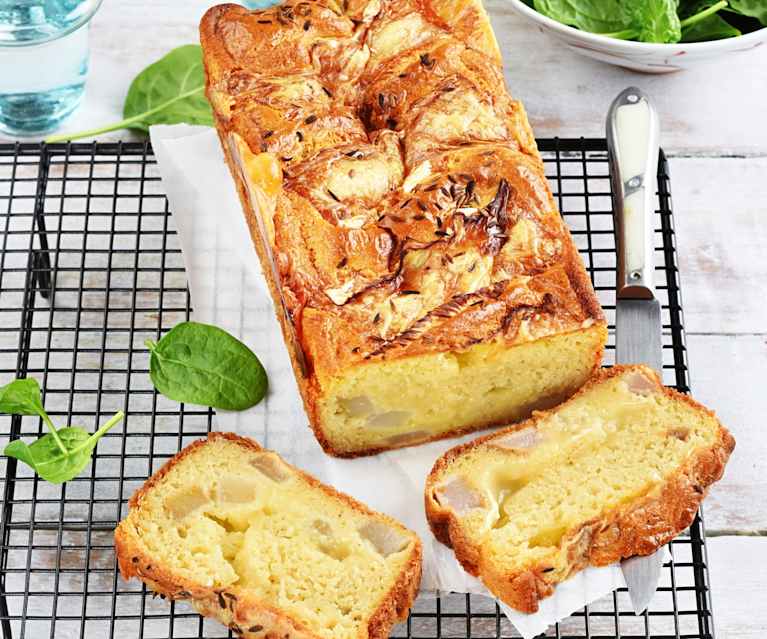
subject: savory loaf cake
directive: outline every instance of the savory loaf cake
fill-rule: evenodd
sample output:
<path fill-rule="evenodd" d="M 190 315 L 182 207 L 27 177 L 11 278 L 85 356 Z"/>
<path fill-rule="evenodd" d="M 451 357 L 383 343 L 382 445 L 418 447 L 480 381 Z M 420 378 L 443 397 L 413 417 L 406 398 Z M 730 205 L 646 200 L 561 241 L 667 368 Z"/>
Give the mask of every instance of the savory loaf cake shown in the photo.
<path fill-rule="evenodd" d="M 437 462 L 427 480 L 425 498 L 427 517 L 436 538 L 452 548 L 465 570 L 479 577 L 493 593 L 512 607 L 525 612 L 536 612 L 539 600 L 552 594 L 555 585 L 587 565 L 604 566 L 626 557 L 651 554 L 690 525 L 709 486 L 720 478 L 736 442 L 711 412 L 684 395 L 663 387 L 657 375 L 647 367 L 631 366 L 602 371 L 567 402 L 553 410 L 536 414 L 531 420 L 447 451 Z"/>
<path fill-rule="evenodd" d="M 119 566 L 123 578 L 138 577 L 162 597 L 189 600 L 201 614 L 214 617 L 245 638 L 338 639 L 387 638 L 394 623 L 405 618 L 419 586 L 421 571 L 421 545 L 416 535 L 389 517 L 377 513 L 285 463 L 278 455 L 260 448 L 254 441 L 229 434 L 211 434 L 208 439 L 194 442 L 169 461 L 130 499 L 128 516 L 117 527 L 115 538 Z"/>
<path fill-rule="evenodd" d="M 533 409 L 552 406 L 575 392 L 599 366 L 607 333 L 602 313 L 576 249 L 556 209 L 525 112 L 506 92 L 497 44 L 480 0 L 289 0 L 278 7 L 252 12 L 234 3 L 210 8 L 200 24 L 209 99 L 214 109 L 216 125 L 275 304 L 311 425 L 327 453 L 344 456 L 365 454 L 525 418 Z"/>

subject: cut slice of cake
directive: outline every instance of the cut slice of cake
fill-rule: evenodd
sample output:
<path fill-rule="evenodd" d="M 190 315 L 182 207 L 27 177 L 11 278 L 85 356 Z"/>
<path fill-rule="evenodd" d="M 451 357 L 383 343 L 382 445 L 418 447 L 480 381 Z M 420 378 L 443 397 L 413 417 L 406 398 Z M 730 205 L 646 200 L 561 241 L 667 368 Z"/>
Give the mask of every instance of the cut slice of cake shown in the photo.
<path fill-rule="evenodd" d="M 130 500 L 128 514 L 115 531 L 115 540 L 120 571 L 124 578 L 138 577 L 153 590 L 170 599 L 188 599 L 201 614 L 214 617 L 245 638 L 338 639 L 386 638 L 395 622 L 405 619 L 418 590 L 421 573 L 421 545 L 417 536 L 399 523 L 338 492 L 288 464 L 253 441 L 230 434 L 213 434 L 190 445 L 163 466 Z"/>
<path fill-rule="evenodd" d="M 648 367 L 634 366 L 603 370 L 572 398 L 554 410 L 537 413 L 531 420 L 447 451 L 436 463 L 426 482 L 425 502 L 427 517 L 436 538 L 452 548 L 466 571 L 480 578 L 497 597 L 522 612 L 536 612 L 540 599 L 551 595 L 556 584 L 588 565 L 603 566 L 633 555 L 648 555 L 690 526 L 708 487 L 720 478 L 735 442 L 713 413 L 684 395 L 664 387 L 656 374 Z"/>

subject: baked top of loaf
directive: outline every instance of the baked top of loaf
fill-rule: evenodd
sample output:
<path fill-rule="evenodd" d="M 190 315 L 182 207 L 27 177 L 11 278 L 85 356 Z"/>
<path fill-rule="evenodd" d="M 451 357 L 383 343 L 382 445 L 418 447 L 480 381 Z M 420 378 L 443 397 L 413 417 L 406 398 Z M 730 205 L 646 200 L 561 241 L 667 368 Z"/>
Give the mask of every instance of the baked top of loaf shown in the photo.
<path fill-rule="evenodd" d="M 524 110 L 505 90 L 499 52 L 487 17 L 479 0 L 290 0 L 277 7 L 253 12 L 234 4 L 212 7 L 200 23 L 209 96 L 227 153 L 241 176 L 260 231 L 267 239 L 266 259 L 276 264 L 270 276 L 313 375 L 321 383 L 341 370 L 363 362 L 464 349 L 483 341 L 500 340 L 512 345 L 602 322 L 602 313 L 576 251 L 556 209 Z"/>
<path fill-rule="evenodd" d="M 465 570 L 480 577 L 490 590 L 511 606 L 525 612 L 536 612 L 539 600 L 551 594 L 556 584 L 587 565 L 606 565 L 630 556 L 651 554 L 690 525 L 709 486 L 720 478 L 736 442 L 711 412 L 684 395 L 663 387 L 657 375 L 647 367 L 631 366 L 604 370 L 569 400 L 553 410 L 536 414 L 532 419 L 448 451 L 436 463 L 427 480 L 425 496 L 428 521 L 438 539 L 453 548 Z"/>
<path fill-rule="evenodd" d="M 228 434 L 211 434 L 208 439 L 193 443 L 168 462 L 130 499 L 128 516 L 118 525 L 115 536 L 119 564 L 123 578 L 138 577 L 155 591 L 173 599 L 187 599 L 203 614 L 215 617 L 246 637 L 349 638 L 387 637 L 394 622 L 404 619 L 418 589 L 421 571 L 421 545 L 416 535 L 389 517 L 373 511 L 282 461 L 277 454 L 263 449 L 251 440 Z"/>

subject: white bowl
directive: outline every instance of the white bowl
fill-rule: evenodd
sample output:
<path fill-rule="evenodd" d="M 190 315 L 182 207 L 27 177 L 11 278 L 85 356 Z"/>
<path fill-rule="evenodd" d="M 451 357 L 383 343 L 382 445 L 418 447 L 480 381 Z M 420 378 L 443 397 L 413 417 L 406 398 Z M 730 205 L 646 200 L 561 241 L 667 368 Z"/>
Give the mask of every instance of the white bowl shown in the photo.
<path fill-rule="evenodd" d="M 701 61 L 751 50 L 767 42 L 767 27 L 742 36 L 706 42 L 692 43 L 660 44 L 621 40 L 583 31 L 556 21 L 538 12 L 520 0 L 508 0 L 516 12 L 543 32 L 553 35 L 578 53 L 601 61 L 647 73 L 669 73 L 693 66 Z"/>

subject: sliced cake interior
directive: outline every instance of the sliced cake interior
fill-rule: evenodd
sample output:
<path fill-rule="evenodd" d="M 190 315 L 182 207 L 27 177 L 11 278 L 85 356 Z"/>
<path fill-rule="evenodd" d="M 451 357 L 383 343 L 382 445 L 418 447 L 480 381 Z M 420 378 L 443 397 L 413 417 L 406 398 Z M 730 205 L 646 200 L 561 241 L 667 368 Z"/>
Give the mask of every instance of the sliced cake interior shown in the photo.
<path fill-rule="evenodd" d="M 524 423 L 449 451 L 437 463 L 427 482 L 426 502 L 429 521 L 439 539 L 454 547 L 457 557 L 470 572 L 480 575 L 488 587 L 513 607 L 530 612 L 536 609 L 538 598 L 551 594 L 553 585 L 587 564 L 603 565 L 634 554 L 648 554 L 689 526 L 708 485 L 720 478 L 735 441 L 710 412 L 679 393 L 663 388 L 655 373 L 643 367 L 619 367 L 601 374 L 570 400 L 552 411 L 541 413 Z"/>
<path fill-rule="evenodd" d="M 420 544 L 415 534 L 388 517 L 373 512 L 347 496 L 338 493 L 285 463 L 277 454 L 259 448 L 254 442 L 233 436 L 214 435 L 205 442 L 194 444 L 171 461 L 132 499 L 129 514 L 117 529 L 116 540 L 121 570 L 125 577 L 138 576 L 155 590 L 169 597 L 190 599 L 203 614 L 214 615 L 229 626 L 253 636 L 329 637 L 340 638 L 387 636 L 392 623 L 404 617 L 416 592 L 420 575 Z"/>
<path fill-rule="evenodd" d="M 434 353 L 388 361 L 374 362 L 347 370 L 330 384 L 320 407 L 326 433 L 338 446 L 348 450 L 374 450 L 378 447 L 396 447 L 441 436 L 451 431 L 471 430 L 480 427 L 507 423 L 529 417 L 533 410 L 552 407 L 570 396 L 589 378 L 599 361 L 605 330 L 600 324 L 582 330 L 550 336 L 510 348 L 501 340 L 475 345 L 462 352 Z"/>

